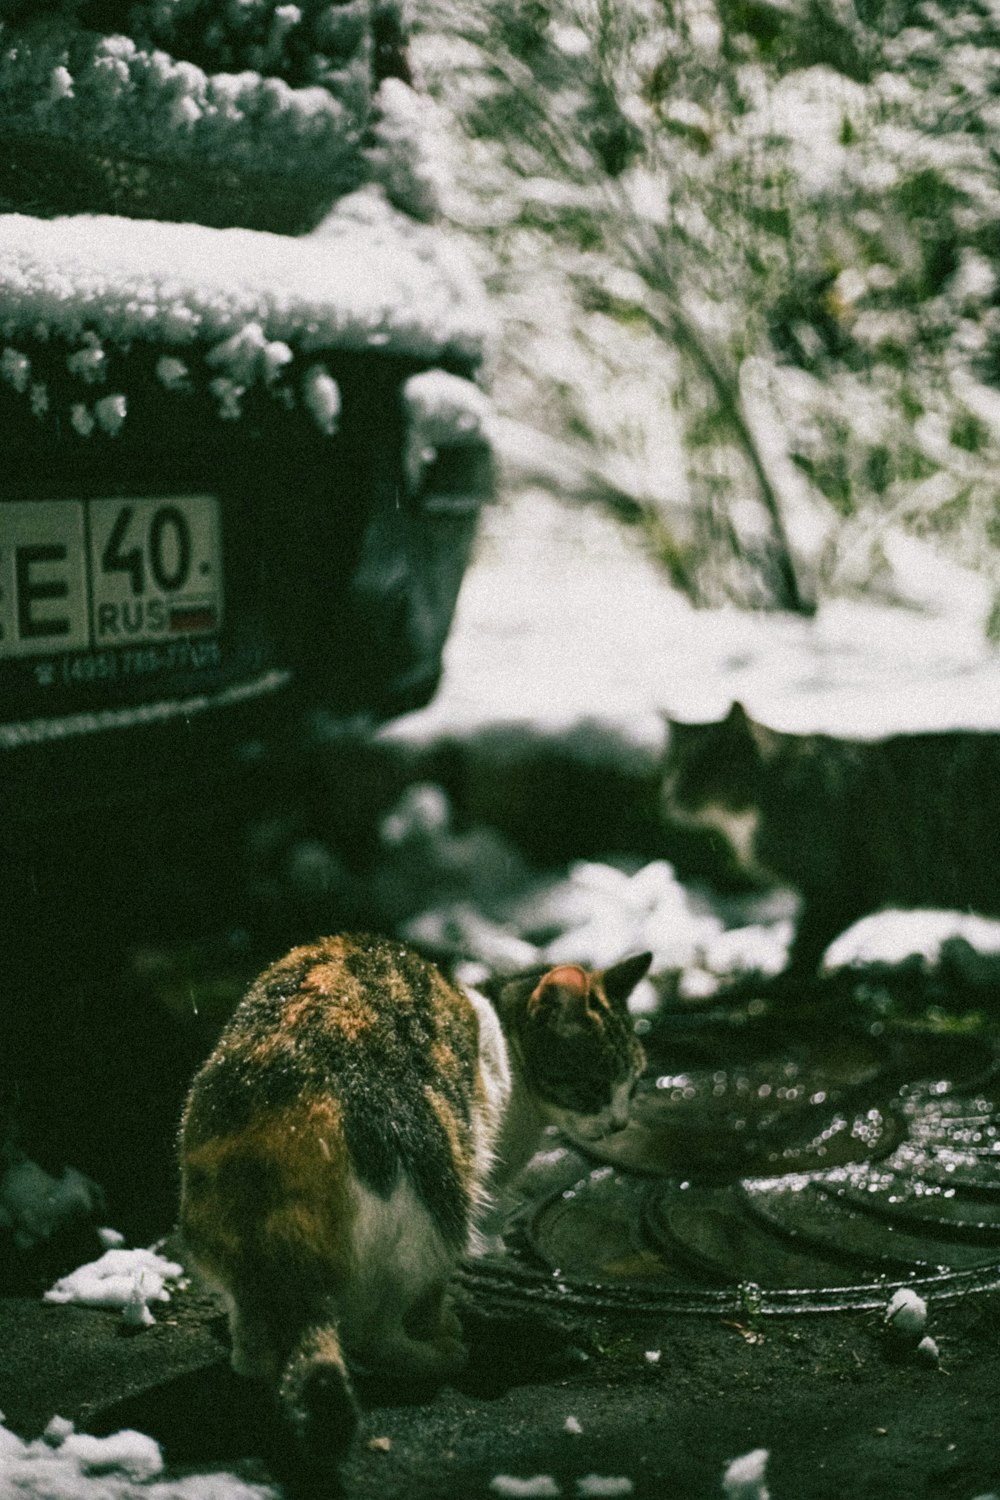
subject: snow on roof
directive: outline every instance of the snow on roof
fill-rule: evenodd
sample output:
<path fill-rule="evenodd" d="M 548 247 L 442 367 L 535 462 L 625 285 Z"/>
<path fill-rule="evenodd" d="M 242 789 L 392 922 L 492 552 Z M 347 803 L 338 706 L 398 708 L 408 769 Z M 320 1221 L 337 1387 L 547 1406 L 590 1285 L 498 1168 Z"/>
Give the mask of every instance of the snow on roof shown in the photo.
<path fill-rule="evenodd" d="M 5 337 L 57 334 L 72 340 L 89 330 L 123 345 L 135 340 L 181 344 L 219 340 L 257 322 L 269 340 L 292 343 L 298 351 L 379 349 L 408 357 L 479 360 L 488 325 L 485 302 L 468 265 L 442 230 L 411 223 L 390 208 L 376 188 L 366 188 L 346 199 L 311 237 L 293 238 L 263 231 L 86 215 L 46 220 L 16 214 L 0 216 L 0 329 Z"/>

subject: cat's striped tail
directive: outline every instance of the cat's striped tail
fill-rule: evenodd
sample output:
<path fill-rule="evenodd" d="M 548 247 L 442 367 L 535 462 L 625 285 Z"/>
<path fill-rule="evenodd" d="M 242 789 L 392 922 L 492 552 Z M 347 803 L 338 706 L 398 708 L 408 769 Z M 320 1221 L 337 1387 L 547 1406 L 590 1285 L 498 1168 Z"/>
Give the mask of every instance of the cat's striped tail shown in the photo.
<path fill-rule="evenodd" d="M 281 1410 L 295 1437 L 303 1458 L 310 1461 L 337 1463 L 345 1456 L 357 1427 L 359 1415 L 336 1328 L 332 1325 L 310 1326 L 299 1339 L 286 1364 L 279 1383 L 278 1398 Z"/>

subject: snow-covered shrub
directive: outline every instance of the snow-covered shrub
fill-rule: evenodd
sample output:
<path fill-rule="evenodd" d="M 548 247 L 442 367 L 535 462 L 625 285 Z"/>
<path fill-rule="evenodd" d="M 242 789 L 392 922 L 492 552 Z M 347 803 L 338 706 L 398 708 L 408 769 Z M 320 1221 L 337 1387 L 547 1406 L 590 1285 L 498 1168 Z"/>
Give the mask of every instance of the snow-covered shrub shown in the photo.
<path fill-rule="evenodd" d="M 435 205 L 434 105 L 412 88 L 399 0 L 233 0 L 119 0 L 118 4 L 54 0 L 42 8 L 7 0 L 0 7 L 0 129 L 15 146 L 4 167 L 3 195 L 9 202 L 67 212 L 99 210 L 301 232 L 315 225 L 336 199 L 367 181 L 378 181 L 405 211 L 431 218 Z"/>
<path fill-rule="evenodd" d="M 815 592 L 860 591 L 889 572 L 883 539 L 901 529 L 930 538 L 998 583 L 995 474 L 1000 450 L 1000 305 L 995 162 L 1000 136 L 994 84 L 1000 62 L 1000 21 L 986 0 L 963 6 L 746 5 L 740 0 L 629 0 L 557 0 L 525 6 L 517 0 L 437 0 L 421 13 L 416 52 L 423 76 L 461 121 L 465 137 L 447 210 L 474 234 L 491 287 L 503 303 L 505 336 L 494 393 L 504 414 L 566 444 L 566 485 L 643 515 L 666 562 L 698 598 L 806 604 Z"/>

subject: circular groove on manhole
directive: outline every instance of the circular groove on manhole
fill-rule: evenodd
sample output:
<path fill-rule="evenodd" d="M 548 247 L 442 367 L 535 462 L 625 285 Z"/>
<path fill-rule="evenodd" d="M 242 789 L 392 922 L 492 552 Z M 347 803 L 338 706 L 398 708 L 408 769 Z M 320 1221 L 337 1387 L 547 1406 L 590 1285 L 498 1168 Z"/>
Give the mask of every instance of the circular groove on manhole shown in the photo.
<path fill-rule="evenodd" d="M 722 1020 L 690 1037 L 662 1028 L 647 1046 L 651 1065 L 638 1091 L 629 1128 L 596 1143 L 552 1138 L 520 1180 L 521 1197 L 504 1205 L 494 1231 L 502 1235 L 503 1251 L 473 1261 L 464 1273 L 467 1285 L 494 1302 L 539 1301 L 572 1309 L 694 1312 L 736 1315 L 878 1308 L 901 1283 L 947 1300 L 1000 1287 L 1000 1070 L 993 1046 L 974 1038 L 903 1032 L 889 1037 Z"/>

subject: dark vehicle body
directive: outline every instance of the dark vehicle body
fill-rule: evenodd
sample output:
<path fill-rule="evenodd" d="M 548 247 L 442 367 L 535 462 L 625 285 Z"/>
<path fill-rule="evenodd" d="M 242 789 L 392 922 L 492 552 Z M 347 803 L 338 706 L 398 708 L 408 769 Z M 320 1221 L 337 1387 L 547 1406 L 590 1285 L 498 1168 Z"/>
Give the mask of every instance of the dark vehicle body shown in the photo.
<path fill-rule="evenodd" d="M 412 493 L 402 475 L 404 413 L 399 394 L 414 362 L 357 354 L 329 360 L 344 402 L 337 434 L 331 441 L 305 419 L 274 411 L 266 421 L 224 425 L 207 415 L 200 429 L 189 411 L 174 428 L 153 410 L 99 448 L 25 430 L 17 443 L 15 415 L 6 413 L 7 460 L 0 484 L 0 540 L 5 516 L 18 518 L 0 555 L 18 631 L 19 654 L 0 656 L 2 855 L 8 898 L 32 899 L 47 888 L 67 899 L 59 872 L 82 858 L 102 889 L 119 887 L 119 876 L 100 870 L 112 848 L 133 879 L 142 866 L 142 848 L 176 841 L 184 824 L 213 825 L 221 800 L 238 805 L 240 784 L 259 786 L 262 765 L 277 756 L 287 768 L 344 725 L 390 717 L 425 703 L 437 686 L 444 643 L 490 473 L 489 451 L 481 442 L 440 450 Z M 90 600 L 102 615 L 100 640 L 75 644 L 68 570 L 75 565 L 58 528 L 24 529 L 34 506 L 50 523 L 56 502 L 93 529 L 95 513 L 109 518 L 87 560 L 93 571 L 116 573 L 128 596 L 120 604 Z M 157 633 L 159 611 L 172 609 L 170 587 L 191 564 L 190 497 L 213 512 L 222 585 L 198 608 L 175 614 L 176 630 Z"/>
<path fill-rule="evenodd" d="M 147 1235 L 154 1202 L 167 1214 L 175 1192 L 172 1142 L 184 1080 L 244 973 L 293 937 L 342 922 L 333 881 L 313 877 L 309 902 L 283 898 L 260 872 L 275 831 L 295 842 L 306 825 L 350 887 L 367 812 L 355 772 L 372 726 L 426 703 L 434 692 L 479 509 L 493 485 L 486 400 L 477 383 L 489 330 L 481 288 L 408 165 L 415 142 L 393 122 L 416 113 L 396 0 L 252 7 L 54 0 L 47 6 L 0 5 L 0 958 L 0 1282 L 33 1281 L 36 1232 L 4 1198 L 5 1172 L 35 1161 L 56 1178 L 68 1161 L 113 1189 L 108 1211 Z M 83 1245 L 62 1246 L 63 1269 L 83 1258 Z"/>

